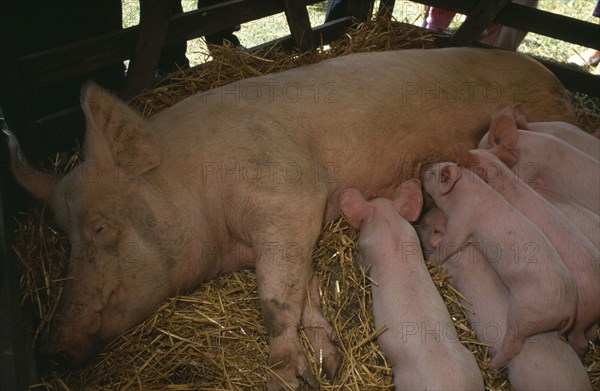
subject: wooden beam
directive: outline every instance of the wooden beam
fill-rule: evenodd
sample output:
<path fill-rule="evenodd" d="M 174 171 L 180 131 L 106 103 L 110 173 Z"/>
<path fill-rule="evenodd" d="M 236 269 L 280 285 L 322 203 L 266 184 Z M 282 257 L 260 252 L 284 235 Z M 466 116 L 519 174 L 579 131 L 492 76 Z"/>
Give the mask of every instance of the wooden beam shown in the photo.
<path fill-rule="evenodd" d="M 539 58 L 534 58 L 548 68 L 559 79 L 566 89 L 587 94 L 591 96 L 600 97 L 600 76 L 591 74 L 586 72 L 574 69 L 559 63 L 553 62 Z"/>
<path fill-rule="evenodd" d="M 597 23 L 592 23 L 545 11 L 536 9 L 518 4 L 510 4 L 500 12 L 495 20 L 496 23 L 525 30 L 564 41 L 600 50 L 600 25 Z"/>
<path fill-rule="evenodd" d="M 159 61 L 163 46 L 173 7 L 176 0 L 148 0 L 141 2 L 141 6 L 146 7 L 141 17 L 139 32 L 139 36 L 135 52 L 130 62 L 124 87 L 120 94 L 124 98 L 135 96 L 142 90 L 151 86 L 154 81 L 154 77 Z"/>
<path fill-rule="evenodd" d="M 137 41 L 139 30 L 137 26 L 117 32 L 106 34 L 57 48 L 21 57 L 17 61 L 26 87 L 39 87 L 48 85 L 99 69 L 129 58 L 133 55 Z M 284 3 L 280 0 L 229 0 L 217 5 L 203 8 L 178 15 L 172 17 L 165 37 L 164 46 L 170 46 L 191 39 L 217 32 L 235 25 L 276 14 L 285 11 Z M 306 0 L 307 5 L 318 3 L 321 0 Z"/>
<path fill-rule="evenodd" d="M 6 14 L 0 20 L 0 51 L 2 55 L 0 57 L 0 105 L 6 118 L 8 127 L 13 131 L 21 142 L 21 148 L 26 156 L 39 155 L 39 141 L 35 132 L 35 127 L 34 120 L 19 69 L 12 53 L 12 47 L 8 41 L 9 33 L 6 29 L 7 24 L 2 22 Z M 6 136 L 0 132 L 0 137 L 4 138 Z"/>
<path fill-rule="evenodd" d="M 352 17 L 345 17 L 324 24 L 317 27 L 313 30 L 313 38 L 315 42 L 326 44 L 340 37 L 343 32 L 353 24 Z M 42 130 L 55 128 L 56 124 L 65 122 L 69 123 L 78 121 L 83 115 L 79 106 L 71 107 L 36 120 L 34 125 Z M 291 35 L 286 36 L 248 49 L 250 52 L 272 46 L 275 44 L 280 44 L 284 50 L 292 51 L 294 45 L 294 41 Z M 45 141 L 45 147 L 49 150 L 62 150 L 66 147 L 64 140 L 59 140 L 51 138 Z M 67 137 L 80 137 L 82 136 L 73 131 Z M 205 65 L 201 64 L 193 68 L 196 69 L 202 68 Z"/>
<path fill-rule="evenodd" d="M 492 22 L 499 13 L 512 0 L 479 0 L 475 7 L 471 11 L 465 20 L 451 38 L 448 43 L 448 46 L 472 46 L 477 39 Z"/>
<path fill-rule="evenodd" d="M 597 38 L 600 34 L 600 25 L 565 16 L 552 13 L 518 4 L 509 3 L 497 16 L 494 22 L 516 28 L 558 39 L 590 48 L 594 48 L 600 50 L 600 42 Z M 469 15 L 477 3 L 461 0 L 412 0 L 413 2 L 457 12 L 465 15 Z M 557 30 L 556 26 L 562 26 Z"/>
<path fill-rule="evenodd" d="M 391 19 L 393 11 L 395 4 L 395 0 L 381 0 L 380 3 L 377 13 L 377 18 L 382 18 Z"/>
<path fill-rule="evenodd" d="M 316 27 L 313 30 L 314 41 L 320 44 L 326 44 L 340 37 L 344 31 L 353 24 L 352 17 L 347 17 L 339 18 Z M 248 49 L 249 51 L 260 50 L 270 47 L 275 44 L 279 44 L 284 50 L 289 51 L 293 49 L 294 42 L 292 36 L 288 35 Z"/>
<path fill-rule="evenodd" d="M 374 4 L 374 0 L 347 0 L 347 15 L 353 17 L 359 21 L 365 21 L 369 19 L 372 13 L 373 6 Z"/>
<path fill-rule="evenodd" d="M 296 47 L 302 51 L 305 51 L 315 47 L 315 42 L 313 38 L 313 31 L 310 22 L 305 0 L 285 0 L 285 13 L 288 25 Z"/>

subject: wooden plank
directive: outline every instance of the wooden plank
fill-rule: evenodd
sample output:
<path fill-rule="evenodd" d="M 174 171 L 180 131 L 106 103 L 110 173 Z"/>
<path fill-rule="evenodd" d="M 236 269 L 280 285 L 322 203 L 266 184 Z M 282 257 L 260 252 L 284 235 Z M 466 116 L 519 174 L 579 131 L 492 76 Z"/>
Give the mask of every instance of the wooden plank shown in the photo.
<path fill-rule="evenodd" d="M 552 13 L 517 4 L 509 3 L 496 17 L 495 22 L 508 26 L 529 31 L 535 33 L 558 39 L 567 42 L 578 44 L 583 46 L 600 50 L 600 40 L 596 38 L 600 35 L 600 25 L 565 16 Z M 413 2 L 457 12 L 466 15 L 470 14 L 476 4 L 472 1 L 456 0 L 412 0 Z M 558 30 L 556 26 L 562 26 Z"/>
<path fill-rule="evenodd" d="M 369 19 L 372 13 L 373 6 L 374 4 L 374 0 L 347 0 L 347 15 L 355 18 L 359 21 L 365 21 Z"/>
<path fill-rule="evenodd" d="M 134 52 L 138 34 L 138 26 L 121 31 L 103 35 L 90 39 L 18 58 L 18 65 L 22 75 L 25 87 L 40 87 L 68 79 L 72 77 L 93 71 L 130 58 Z M 178 15 L 172 17 L 166 34 L 164 46 L 168 46 L 184 41 L 220 31 L 233 25 L 245 23 L 257 19 L 280 13 L 285 11 L 284 3 L 280 0 L 230 0 L 217 5 L 203 8 Z M 321 0 L 306 0 L 307 5 L 318 3 Z"/>
<path fill-rule="evenodd" d="M 125 98 L 137 95 L 142 89 L 150 87 L 153 83 L 155 74 L 159 61 L 171 15 L 176 0 L 148 0 L 141 2 L 141 6 L 146 7 L 142 15 L 139 31 L 139 36 L 135 52 L 130 62 L 127 74 L 125 85 L 120 95 Z"/>
<path fill-rule="evenodd" d="M 12 48 L 8 41 L 9 33 L 5 31 L 7 24 L 2 22 L 3 16 L 0 20 L 0 50 L 2 54 L 0 60 L 0 105 L 6 118 L 8 127 L 13 130 L 19 139 L 22 140 L 21 146 L 25 156 L 38 155 L 39 149 L 39 141 L 36 136 L 33 115 L 30 108 L 26 93 L 17 64 L 12 53 Z M 0 133 L 0 137 L 4 138 L 4 134 Z"/>
<path fill-rule="evenodd" d="M 340 37 L 344 31 L 353 24 L 352 17 L 348 16 L 331 21 L 318 26 L 313 29 L 314 40 L 320 44 L 326 44 Z M 284 50 L 289 51 L 293 49 L 294 42 L 292 36 L 288 35 L 248 49 L 249 51 L 260 50 L 270 47 L 275 44 L 279 44 Z"/>
<path fill-rule="evenodd" d="M 377 13 L 377 18 L 382 18 L 391 19 L 393 11 L 395 4 L 395 0 L 381 0 L 379 6 Z"/>
<path fill-rule="evenodd" d="M 26 87 L 43 86 L 104 67 L 130 57 L 134 49 L 137 35 L 135 27 L 121 32 L 108 34 L 92 39 L 55 49 L 20 58 L 18 62 Z M 276 0 L 233 0 L 222 4 L 223 8 L 214 6 L 172 17 L 165 41 L 166 46 L 182 41 L 218 31 L 224 27 L 249 21 L 253 17 L 263 17 L 284 11 L 283 2 Z M 515 28 L 527 28 L 531 31 L 589 47 L 600 49 L 600 41 L 595 38 L 600 35 L 600 26 L 590 23 L 513 4 L 509 4 L 498 16 L 497 22 Z M 475 3 L 460 0 L 415 0 L 416 2 L 468 14 Z M 565 30 L 557 31 L 551 29 L 557 25 L 565 26 Z M 505 21 L 506 17 L 515 18 L 519 22 Z M 315 4 L 319 0 L 308 0 L 306 4 Z M 220 17 L 226 18 L 223 22 Z"/>
<path fill-rule="evenodd" d="M 315 47 L 315 42 L 313 38 L 313 31 L 311 26 L 305 0 L 285 0 L 285 14 L 290 31 L 295 43 L 296 48 L 298 48 L 302 51 L 305 51 Z"/>
<path fill-rule="evenodd" d="M 448 46 L 471 46 L 490 24 L 498 14 L 511 0 L 479 0 L 475 7 L 471 11 L 465 20 L 451 38 L 448 43 Z"/>
<path fill-rule="evenodd" d="M 596 23 L 592 23 L 545 11 L 517 4 L 510 4 L 499 13 L 495 21 L 496 22 L 510 27 L 514 27 L 579 45 L 600 50 L 600 25 Z"/>
<path fill-rule="evenodd" d="M 556 75 L 556 76 L 567 89 L 584 93 L 591 96 L 600 97 L 600 76 L 577 70 L 570 68 L 562 64 L 539 58 L 534 58 L 540 62 Z"/>
<path fill-rule="evenodd" d="M 343 32 L 353 24 L 352 17 L 345 17 L 324 24 L 317 27 L 313 30 L 314 40 L 319 43 L 326 44 L 340 37 Z M 35 121 L 36 126 L 40 128 L 53 128 L 56 123 L 65 121 L 68 122 L 73 122 L 82 116 L 81 108 L 78 106 L 68 108 L 59 112 L 46 116 Z M 294 41 L 291 35 L 289 35 L 248 49 L 248 51 L 262 50 L 275 44 L 280 44 L 284 50 L 292 51 L 294 45 Z M 61 140 L 51 140 L 52 144 L 48 148 L 52 150 L 63 148 L 64 144 Z M 201 64 L 193 68 L 198 70 L 205 65 Z"/>

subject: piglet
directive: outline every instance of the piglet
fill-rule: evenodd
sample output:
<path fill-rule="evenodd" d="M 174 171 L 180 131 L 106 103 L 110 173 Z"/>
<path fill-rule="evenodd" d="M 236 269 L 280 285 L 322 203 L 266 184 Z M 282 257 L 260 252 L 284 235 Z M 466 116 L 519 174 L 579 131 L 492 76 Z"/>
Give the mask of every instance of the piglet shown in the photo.
<path fill-rule="evenodd" d="M 572 124 L 560 121 L 546 122 L 529 122 L 521 105 L 516 105 L 513 109 L 516 124 L 519 129 L 526 130 L 533 132 L 548 134 L 556 137 L 562 140 L 596 160 L 600 160 L 600 140 L 598 137 L 600 133 L 594 134 L 587 133 L 580 128 Z"/>
<path fill-rule="evenodd" d="M 504 366 L 521 350 L 525 337 L 549 330 L 559 330 L 561 334 L 567 332 L 574 323 L 577 303 L 577 292 L 575 282 L 559 255 L 543 233 L 529 220 L 513 207 L 479 177 L 468 170 L 449 162 L 434 164 L 425 171 L 424 188 L 447 218 L 448 229 L 430 259 L 437 264 L 441 263 L 467 243 L 476 244 L 510 291 L 506 326 L 507 330 L 498 353 L 493 358 L 490 365 L 494 367 Z"/>
<path fill-rule="evenodd" d="M 468 300 L 461 300 L 462 304 L 468 309 L 467 314 L 470 323 L 477 333 L 478 340 L 491 346 L 490 351 L 491 355 L 497 355 L 499 342 L 503 339 L 506 331 L 504 327 L 508 311 L 509 291 L 479 250 L 470 244 L 462 248 L 443 264 L 449 272 L 449 280 Z M 507 364 L 509 381 L 516 391 L 530 390 L 591 390 L 590 380 L 582 364 L 573 350 L 558 335 L 556 331 L 539 334 L 526 338 L 522 351 Z M 446 220 L 440 209 L 434 208 L 423 217 L 418 227 L 418 232 L 426 255 L 434 252 L 446 230 Z"/>
<path fill-rule="evenodd" d="M 569 334 L 569 341 L 577 353 L 583 355 L 588 345 L 588 340 L 595 340 L 597 333 L 597 325 L 600 320 L 600 252 L 571 221 L 517 176 L 489 150 L 469 150 L 463 149 L 460 154 L 459 164 L 474 172 L 502 196 L 509 203 L 538 227 L 552 244 L 575 279 L 577 286 L 578 297 L 577 314 L 573 330 Z"/>
<path fill-rule="evenodd" d="M 522 114 L 515 113 L 513 108 L 500 106 L 493 115 L 489 131 L 483 138 L 479 144 L 479 148 L 490 149 L 508 166 L 520 177 L 528 183 L 536 181 L 554 193 L 572 200 L 591 210 L 596 214 L 600 213 L 600 162 L 565 142 L 549 134 L 524 131 L 518 129 L 517 124 L 523 122 L 517 118 Z"/>
<path fill-rule="evenodd" d="M 597 214 L 569 199 L 557 195 L 548 190 L 541 185 L 531 184 L 531 186 L 535 191 L 543 197 L 562 213 L 583 232 L 586 237 L 600 250 L 600 216 Z"/>
<path fill-rule="evenodd" d="M 360 229 L 359 248 L 359 258 L 362 265 L 369 273 L 372 280 L 373 309 L 376 328 L 387 328 L 377 339 L 389 361 L 393 363 L 394 383 L 397 390 L 484 390 L 483 380 L 475 358 L 460 342 L 446 307 L 431 279 L 424 262 L 416 232 L 407 220 L 414 221 L 419 215 L 423 201 L 419 180 L 411 180 L 404 183 L 399 187 L 395 201 L 378 197 L 368 202 L 357 189 L 346 189 L 340 193 L 340 208 L 352 226 Z"/>
<path fill-rule="evenodd" d="M 534 132 L 552 135 L 564 141 L 597 161 L 600 160 L 600 139 L 597 137 L 584 131 L 574 125 L 563 122 L 533 122 L 527 124 L 526 130 Z"/>

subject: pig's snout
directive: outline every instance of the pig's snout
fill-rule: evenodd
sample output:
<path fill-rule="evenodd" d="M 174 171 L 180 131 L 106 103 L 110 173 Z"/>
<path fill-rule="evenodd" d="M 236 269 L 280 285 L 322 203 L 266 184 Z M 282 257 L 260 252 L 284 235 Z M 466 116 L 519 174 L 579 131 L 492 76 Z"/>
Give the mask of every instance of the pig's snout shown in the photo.
<path fill-rule="evenodd" d="M 90 355 L 90 349 L 86 349 L 86 348 L 74 343 L 67 343 L 54 340 L 49 340 L 41 349 L 41 353 L 51 358 L 52 360 L 57 362 L 61 365 L 68 367 L 76 367 L 82 365 Z"/>
<path fill-rule="evenodd" d="M 91 316 L 86 323 L 81 318 L 77 319 L 79 323 L 66 322 L 62 316 L 57 316 L 52 326 L 49 338 L 45 344 L 41 347 L 41 353 L 52 358 L 60 364 L 69 367 L 76 367 L 83 364 L 100 349 L 102 345 L 96 334 L 99 330 L 100 322 L 99 316 Z"/>
<path fill-rule="evenodd" d="M 65 346 L 58 346 L 54 344 L 48 344 L 42 348 L 42 353 L 47 356 L 53 361 L 58 362 L 61 366 L 70 367 L 76 367 L 82 364 L 84 360 L 81 354 L 79 349 L 78 351 L 74 346 L 69 347 Z"/>

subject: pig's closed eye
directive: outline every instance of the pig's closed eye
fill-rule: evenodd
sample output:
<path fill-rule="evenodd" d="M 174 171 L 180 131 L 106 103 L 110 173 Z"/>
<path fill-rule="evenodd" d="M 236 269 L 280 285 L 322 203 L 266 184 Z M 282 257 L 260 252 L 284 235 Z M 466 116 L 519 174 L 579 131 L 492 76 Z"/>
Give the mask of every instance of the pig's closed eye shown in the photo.
<path fill-rule="evenodd" d="M 95 219 L 89 222 L 84 230 L 84 236 L 87 241 L 93 242 L 98 245 L 102 245 L 112 243 L 116 239 L 117 235 L 117 230 L 116 230 L 112 220 L 107 218 L 102 217 L 102 218 Z"/>
<path fill-rule="evenodd" d="M 95 230 L 95 234 L 100 234 L 108 229 L 108 224 L 104 223 L 101 225 L 96 227 Z"/>

